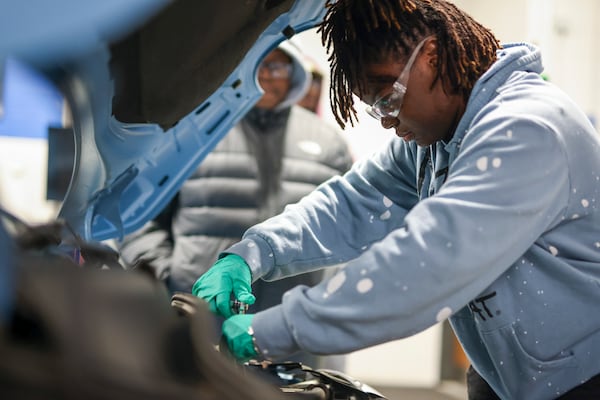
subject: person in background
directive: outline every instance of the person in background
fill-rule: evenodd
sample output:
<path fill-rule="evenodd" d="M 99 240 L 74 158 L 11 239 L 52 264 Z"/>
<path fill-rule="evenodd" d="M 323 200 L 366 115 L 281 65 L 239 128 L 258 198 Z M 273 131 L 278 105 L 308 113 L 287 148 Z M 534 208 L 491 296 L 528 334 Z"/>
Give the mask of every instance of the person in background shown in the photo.
<path fill-rule="evenodd" d="M 222 251 L 240 239 L 244 231 L 253 225 L 281 212 L 287 204 L 295 203 L 327 179 L 345 173 L 350 167 L 352 162 L 348 146 L 337 127 L 324 122 L 316 115 L 296 105 L 310 87 L 311 78 L 302 54 L 294 42 L 285 41 L 267 55 L 258 68 L 258 81 L 265 93 L 254 107 L 222 140 L 184 184 L 175 198 L 161 214 L 139 231 L 127 236 L 119 246 L 123 263 L 130 266 L 142 261 L 151 267 L 158 279 L 164 282 L 171 292 L 179 291 L 190 292 L 197 277 L 206 271 Z M 250 311 L 259 311 L 278 304 L 286 291 L 299 285 L 313 286 L 322 280 L 323 271 L 314 271 L 271 283 L 256 280 L 252 290 L 259 295 L 259 301 L 251 306 Z M 285 359 L 302 362 L 312 367 L 319 367 L 320 358 L 300 353 Z"/>
<path fill-rule="evenodd" d="M 319 29 L 331 58 L 331 106 L 340 126 L 356 122 L 357 95 L 383 127 L 397 134 L 383 151 L 355 165 L 344 177 L 335 177 L 283 213 L 249 229 L 194 285 L 193 293 L 205 300 L 212 311 L 227 317 L 221 328 L 228 346 L 239 360 L 278 357 L 300 349 L 318 354 L 345 353 L 416 334 L 448 318 L 471 363 L 467 381 L 470 399 L 600 399 L 600 229 L 600 138 L 583 111 L 564 92 L 541 76 L 543 68 L 540 50 L 528 43 L 500 44 L 492 32 L 451 3 L 441 0 L 327 1 L 327 12 Z M 250 283 L 260 279 L 274 279 L 343 262 L 348 264 L 334 276 L 309 289 L 299 287 L 286 293 L 281 304 L 255 314 L 232 315 L 227 298 L 232 291 L 239 300 L 253 302 Z"/>
<path fill-rule="evenodd" d="M 311 66 L 310 70 L 312 78 L 311 83 L 305 95 L 298 103 L 298 105 L 307 109 L 315 113 L 320 115 L 320 103 L 322 91 L 323 80 L 324 78 L 322 72 L 318 70 L 317 66 Z"/>

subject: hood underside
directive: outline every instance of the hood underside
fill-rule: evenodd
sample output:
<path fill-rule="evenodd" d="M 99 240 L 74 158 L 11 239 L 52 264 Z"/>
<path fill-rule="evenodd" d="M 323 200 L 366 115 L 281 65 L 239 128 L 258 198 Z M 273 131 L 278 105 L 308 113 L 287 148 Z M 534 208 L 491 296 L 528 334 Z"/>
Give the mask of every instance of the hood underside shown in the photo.
<path fill-rule="evenodd" d="M 69 105 L 75 137 L 75 156 L 73 174 L 59 216 L 67 220 L 71 227 L 86 240 L 101 240 L 120 237 L 137 229 L 160 212 L 195 168 L 229 130 L 258 100 L 262 93 L 255 77 L 259 61 L 283 40 L 318 24 L 323 17 L 325 0 L 231 0 L 209 1 L 185 0 L 153 0 L 155 11 L 141 22 L 137 21 L 130 30 L 93 17 L 98 14 L 90 12 L 90 21 L 72 36 L 74 51 L 69 52 L 69 37 L 62 36 L 59 52 L 63 57 L 53 56 L 51 49 L 45 48 L 45 58 L 40 58 L 34 43 L 16 56 L 21 60 L 29 63 L 52 80 L 61 90 Z M 73 0 L 61 0 L 55 5 L 65 4 L 75 8 Z M 109 1 L 112 12 L 117 15 L 118 3 Z M 82 41 L 89 37 L 89 44 L 82 49 Z M 144 2 L 135 2 L 141 10 Z M 92 35 L 80 30 L 91 29 Z"/>
<path fill-rule="evenodd" d="M 239 64 L 262 32 L 278 17 L 292 8 L 294 0 L 248 1 L 230 0 L 212 1 L 180 0 L 174 2 L 138 30 L 110 46 L 111 58 L 110 65 L 115 81 L 115 92 L 112 103 L 112 111 L 118 121 L 132 123 L 156 123 L 166 130 L 174 125 L 215 92 Z M 294 28 L 285 26 L 282 33 L 291 37 L 295 32 Z"/>

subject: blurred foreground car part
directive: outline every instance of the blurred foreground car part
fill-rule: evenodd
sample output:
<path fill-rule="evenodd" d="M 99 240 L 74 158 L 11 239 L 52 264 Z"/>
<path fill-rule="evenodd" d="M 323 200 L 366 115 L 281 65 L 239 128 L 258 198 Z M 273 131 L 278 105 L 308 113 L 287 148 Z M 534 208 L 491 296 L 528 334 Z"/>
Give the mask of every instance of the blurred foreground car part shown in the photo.
<path fill-rule="evenodd" d="M 77 399 L 108 400 L 154 399 L 209 400 L 277 400 L 283 397 L 279 391 L 256 378 L 243 373 L 232 363 L 217 352 L 211 344 L 213 326 L 209 311 L 200 303 L 196 305 L 197 312 L 183 319 L 171 305 L 165 288 L 148 275 L 116 268 L 104 269 L 95 264 L 89 267 L 86 259 L 81 266 L 60 244 L 65 242 L 60 221 L 47 225 L 28 226 L 9 216 L 10 221 L 5 221 L 18 246 L 15 256 L 18 261 L 16 295 L 7 322 L 0 326 L 0 396 L 4 399 L 34 400 Z M 80 243 L 84 257 L 111 260 L 113 252 L 92 246 L 92 253 L 87 243 Z"/>
<path fill-rule="evenodd" d="M 286 395 L 286 400 L 290 397 L 301 399 L 326 400 L 340 399 L 361 400 L 374 400 L 378 399 L 385 400 L 384 396 L 375 389 L 339 371 L 327 369 L 315 369 L 297 362 L 286 362 L 278 363 L 251 361 L 240 366 L 248 375 L 270 384 L 278 388 Z M 203 313 L 206 307 L 203 301 L 190 293 L 176 292 L 171 298 L 171 304 L 182 317 L 191 317 L 199 313 Z M 219 349 L 223 354 L 228 354 L 226 349 Z M 230 355 L 230 362 L 235 364 L 234 358 Z M 213 336 L 213 343 L 218 342 L 218 338 Z"/>

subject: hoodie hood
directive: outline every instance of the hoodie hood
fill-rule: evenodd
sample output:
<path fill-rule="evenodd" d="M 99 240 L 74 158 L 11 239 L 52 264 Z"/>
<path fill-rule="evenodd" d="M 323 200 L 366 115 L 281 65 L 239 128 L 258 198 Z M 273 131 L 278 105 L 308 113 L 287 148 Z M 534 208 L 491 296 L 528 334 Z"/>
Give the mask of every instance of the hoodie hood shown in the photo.
<path fill-rule="evenodd" d="M 274 110 L 280 110 L 291 107 L 302 99 L 308 90 L 312 79 L 309 69 L 308 63 L 298 47 L 294 42 L 288 40 L 280 43 L 278 48 L 286 53 L 292 60 L 292 67 L 291 86 L 287 96 Z"/>
<path fill-rule="evenodd" d="M 465 112 L 455 132 L 455 134 L 451 142 L 461 141 L 468 128 L 475 117 L 482 107 L 498 94 L 498 89 L 507 82 L 512 74 L 519 72 L 528 73 L 532 72 L 540 74 L 543 72 L 543 67 L 541 53 L 537 47 L 528 43 L 510 43 L 502 45 L 504 46 L 497 51 L 497 60 L 480 78 L 476 83 L 469 98 Z"/>

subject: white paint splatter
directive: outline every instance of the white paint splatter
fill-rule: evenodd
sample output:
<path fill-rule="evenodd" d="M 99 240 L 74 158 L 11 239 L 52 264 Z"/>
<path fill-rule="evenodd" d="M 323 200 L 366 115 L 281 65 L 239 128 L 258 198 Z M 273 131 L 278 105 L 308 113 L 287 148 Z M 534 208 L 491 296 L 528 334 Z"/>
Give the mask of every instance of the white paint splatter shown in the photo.
<path fill-rule="evenodd" d="M 586 199 L 582 199 L 581 202 L 582 206 L 585 208 L 589 207 L 589 201 Z"/>
<path fill-rule="evenodd" d="M 247 245 L 248 248 L 252 248 L 256 246 L 257 245 L 253 242 L 249 242 Z"/>
<path fill-rule="evenodd" d="M 506 133 L 506 135 L 508 138 L 512 138 L 513 137 L 513 133 L 512 130 L 508 130 Z"/>
<path fill-rule="evenodd" d="M 555 256 L 558 254 L 558 250 L 557 248 L 553 246 L 549 246 L 549 249 L 552 255 Z"/>
<path fill-rule="evenodd" d="M 478 169 L 481 171 L 486 171 L 488 166 L 488 157 L 485 157 L 485 156 L 478 159 L 476 164 Z"/>
<path fill-rule="evenodd" d="M 359 293 L 364 293 L 368 292 L 372 289 L 374 285 L 373 281 L 369 278 L 366 278 L 361 280 L 357 283 L 356 288 Z"/>
<path fill-rule="evenodd" d="M 595 242 L 595 244 L 596 248 L 600 248 L 600 242 Z"/>
<path fill-rule="evenodd" d="M 388 208 L 392 206 L 393 202 L 388 198 L 385 195 L 383 198 L 383 202 L 384 206 Z"/>
<path fill-rule="evenodd" d="M 494 158 L 492 161 L 492 166 L 495 168 L 499 168 L 501 166 L 502 162 L 501 158 Z"/>
<path fill-rule="evenodd" d="M 439 322 L 443 321 L 450 317 L 452 314 L 452 309 L 449 307 L 444 307 L 437 313 L 436 317 L 436 321 Z"/>
<path fill-rule="evenodd" d="M 340 289 L 346 280 L 346 274 L 343 270 L 331 278 L 327 284 L 327 291 L 330 295 Z"/>
<path fill-rule="evenodd" d="M 385 211 L 382 215 L 381 213 L 380 218 L 382 220 L 387 220 L 391 217 L 391 213 L 390 210 Z"/>
<path fill-rule="evenodd" d="M 273 257 L 273 253 L 269 253 L 268 257 L 269 255 L 269 257 Z"/>

